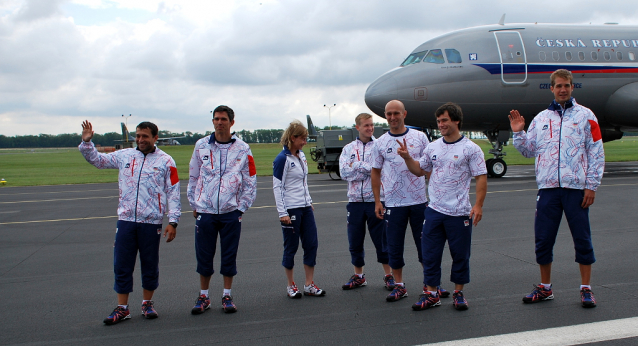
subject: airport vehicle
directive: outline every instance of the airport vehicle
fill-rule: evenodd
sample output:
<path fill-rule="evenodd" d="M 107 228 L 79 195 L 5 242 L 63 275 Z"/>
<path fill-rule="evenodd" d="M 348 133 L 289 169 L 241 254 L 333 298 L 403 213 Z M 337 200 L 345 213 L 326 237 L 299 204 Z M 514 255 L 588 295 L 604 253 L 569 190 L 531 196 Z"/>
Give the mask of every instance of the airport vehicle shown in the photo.
<path fill-rule="evenodd" d="M 132 148 L 135 141 L 135 137 L 130 134 L 125 124 L 122 121 L 121 126 L 122 130 L 122 134 L 123 140 L 114 140 L 117 142 L 122 142 L 122 144 L 115 144 L 116 149 Z M 164 145 L 182 145 L 175 139 L 184 138 L 185 136 L 177 137 L 158 138 L 156 144 L 157 146 Z"/>
<path fill-rule="evenodd" d="M 509 111 L 517 108 L 525 118 L 527 127 L 536 114 L 548 106 L 553 97 L 550 93 L 550 73 L 561 68 L 572 71 L 574 78 L 574 98 L 581 104 L 591 109 L 598 118 L 604 142 L 620 139 L 625 131 L 637 131 L 638 125 L 638 27 L 613 24 L 598 25 L 552 24 L 504 24 L 504 14 L 499 24 L 475 27 L 452 32 L 427 41 L 413 50 L 400 66 L 394 68 L 382 75 L 369 86 L 365 95 L 365 101 L 370 110 L 383 118 L 385 104 L 392 99 L 402 100 L 407 110 L 406 124 L 426 129 L 437 129 L 434 111 L 445 102 L 455 102 L 461 106 L 464 114 L 463 131 L 479 131 L 485 134 L 493 147 L 489 152 L 494 156 L 486 161 L 489 177 L 501 177 L 505 175 L 507 166 L 503 158 L 506 154 L 503 149 L 510 138 Z"/>

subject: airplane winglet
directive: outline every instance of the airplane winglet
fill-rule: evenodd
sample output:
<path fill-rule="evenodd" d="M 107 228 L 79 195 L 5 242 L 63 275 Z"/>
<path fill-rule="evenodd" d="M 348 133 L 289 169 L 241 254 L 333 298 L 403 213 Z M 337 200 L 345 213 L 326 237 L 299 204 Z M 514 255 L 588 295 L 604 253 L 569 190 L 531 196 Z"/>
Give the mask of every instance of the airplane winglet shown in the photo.
<path fill-rule="evenodd" d="M 505 18 L 506 14 L 504 13 L 500 19 L 498 23 L 500 25 L 504 25 Z"/>

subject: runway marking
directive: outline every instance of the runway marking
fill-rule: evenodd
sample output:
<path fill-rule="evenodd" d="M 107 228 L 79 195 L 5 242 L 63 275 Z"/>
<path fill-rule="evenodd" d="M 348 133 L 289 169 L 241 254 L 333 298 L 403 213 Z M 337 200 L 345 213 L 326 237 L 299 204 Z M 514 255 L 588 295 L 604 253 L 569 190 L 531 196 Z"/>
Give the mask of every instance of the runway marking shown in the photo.
<path fill-rule="evenodd" d="M 60 199 L 38 200 L 16 201 L 4 202 L 0 202 L 0 204 L 9 204 L 26 203 L 47 202 L 68 201 L 80 200 L 93 199 L 115 198 L 119 198 L 119 196 L 107 196 L 103 197 L 80 197 L 76 198 Z"/>
<path fill-rule="evenodd" d="M 426 345 L 451 346 L 468 345 L 477 346 L 500 345 L 514 345 L 519 346 L 536 345 L 540 344 L 545 345 L 575 345 L 614 340 L 638 336 L 638 317 L 629 318 L 583 324 L 571 326 L 553 328 L 531 331 L 507 334 L 435 343 Z"/>

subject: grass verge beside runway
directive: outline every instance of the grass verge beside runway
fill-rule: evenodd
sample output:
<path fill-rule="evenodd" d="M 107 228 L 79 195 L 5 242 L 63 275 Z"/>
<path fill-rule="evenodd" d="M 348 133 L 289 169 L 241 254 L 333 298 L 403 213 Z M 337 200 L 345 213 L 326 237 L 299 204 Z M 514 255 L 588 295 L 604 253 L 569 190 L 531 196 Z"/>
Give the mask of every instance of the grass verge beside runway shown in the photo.
<path fill-rule="evenodd" d="M 6 186 L 54 185 L 63 184 L 104 183 L 117 181 L 117 170 L 99 170 L 87 163 L 79 152 L 77 148 L 41 148 L 39 149 L 0 149 L 0 178 L 4 178 L 7 182 Z M 605 143 L 606 162 L 638 161 L 638 137 L 628 137 L 621 140 Z M 261 176 L 272 175 L 272 162 L 281 149 L 280 144 L 250 144 L 257 167 L 257 174 Z M 181 146 L 160 147 L 175 159 L 181 180 L 188 178 L 188 167 L 194 146 L 185 145 Z M 534 160 L 524 158 L 510 145 L 503 148 L 507 153 L 505 159 L 508 165 L 522 165 L 533 164 Z M 309 157 L 309 151 L 312 143 L 308 143 L 305 151 L 309 160 L 309 173 L 318 173 L 316 165 Z M 474 140 L 486 154 L 486 158 L 492 157 L 487 153 L 491 146 L 487 140 Z M 0 187 L 0 194 L 11 190 L 4 190 Z"/>

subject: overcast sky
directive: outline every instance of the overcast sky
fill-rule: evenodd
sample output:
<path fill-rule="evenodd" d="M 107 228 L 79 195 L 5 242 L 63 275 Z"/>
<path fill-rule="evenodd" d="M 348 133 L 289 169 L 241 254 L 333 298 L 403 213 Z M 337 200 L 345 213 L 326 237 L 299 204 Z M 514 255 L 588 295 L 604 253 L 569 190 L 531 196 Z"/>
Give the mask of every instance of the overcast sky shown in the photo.
<path fill-rule="evenodd" d="M 236 111 L 235 129 L 284 128 L 295 117 L 305 122 L 305 114 L 311 115 L 315 125 L 322 127 L 329 124 L 327 104 L 338 104 L 331 111 L 332 125 L 351 125 L 356 114 L 368 111 L 363 96 L 368 85 L 384 72 L 399 65 L 414 48 L 431 38 L 456 29 L 496 23 L 505 12 L 506 22 L 585 23 L 601 24 L 607 22 L 638 25 L 638 7 L 634 1 L 547 1 L 477 0 L 438 1 L 338 0 L 332 1 L 214 0 L 0 0 L 0 135 L 80 133 L 82 119 L 90 119 L 97 133 L 118 132 L 122 114 L 131 114 L 129 128 L 146 119 L 155 122 L 160 128 L 175 132 L 212 130 L 210 111 L 220 104 L 228 105 Z"/>

